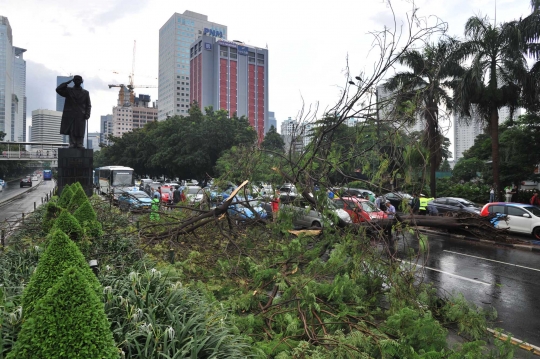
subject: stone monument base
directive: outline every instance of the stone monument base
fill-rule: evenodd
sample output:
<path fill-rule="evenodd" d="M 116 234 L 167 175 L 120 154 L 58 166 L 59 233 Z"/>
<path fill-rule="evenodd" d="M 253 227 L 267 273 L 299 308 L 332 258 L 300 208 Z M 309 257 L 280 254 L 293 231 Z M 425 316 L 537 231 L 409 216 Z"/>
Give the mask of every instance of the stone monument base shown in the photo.
<path fill-rule="evenodd" d="M 90 197 L 93 193 L 93 149 L 67 148 L 62 148 L 58 150 L 58 195 L 60 195 L 64 187 L 69 184 L 70 185 L 76 182 L 80 183 L 85 191 L 86 195 Z"/>

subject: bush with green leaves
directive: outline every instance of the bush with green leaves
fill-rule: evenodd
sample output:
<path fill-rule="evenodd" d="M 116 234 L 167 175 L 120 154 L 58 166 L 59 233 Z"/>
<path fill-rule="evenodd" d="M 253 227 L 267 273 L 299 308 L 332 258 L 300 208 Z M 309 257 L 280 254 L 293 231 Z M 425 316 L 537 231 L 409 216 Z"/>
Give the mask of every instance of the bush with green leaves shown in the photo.
<path fill-rule="evenodd" d="M 78 220 L 74 216 L 70 214 L 68 210 L 62 210 L 60 214 L 54 223 L 51 229 L 51 233 L 58 229 L 62 231 L 70 237 L 73 241 L 77 241 L 83 238 L 83 230 Z"/>
<path fill-rule="evenodd" d="M 63 187 L 62 191 L 59 197 L 58 204 L 60 207 L 65 208 L 68 206 L 74 193 L 71 187 L 72 186 L 66 185 L 67 186 Z"/>
<path fill-rule="evenodd" d="M 82 227 L 85 233 L 91 237 L 96 238 L 100 237 L 103 233 L 101 223 L 97 221 L 97 215 L 89 201 L 85 201 L 72 215 L 78 220 Z"/>
<path fill-rule="evenodd" d="M 73 266 L 65 270 L 45 296 L 38 300 L 33 311 L 26 319 L 13 349 L 7 357 L 9 359 L 53 359 L 94 358 L 113 359 L 121 357 L 119 351 L 116 347 L 104 309 L 103 304 L 93 288 L 92 274 Z"/>
<path fill-rule="evenodd" d="M 44 296 L 47 292 L 56 282 L 66 269 L 73 266 L 78 268 L 89 277 L 88 279 L 94 291 L 100 292 L 100 284 L 93 274 L 87 262 L 77 246 L 64 232 L 59 229 L 54 229 L 48 241 L 48 245 L 41 258 L 33 275 L 31 276 L 30 281 L 24 290 L 22 298 L 23 315 L 26 318 L 31 314 L 37 301 Z"/>
<path fill-rule="evenodd" d="M 81 206 L 86 202 L 88 202 L 88 198 L 81 185 L 78 182 L 71 187 L 75 187 L 75 189 L 69 203 L 67 207 L 68 210 L 73 213 L 74 212 Z"/>
<path fill-rule="evenodd" d="M 59 206 L 56 201 L 50 201 L 44 206 L 45 208 L 45 213 L 42 222 L 42 229 L 44 233 L 48 233 L 52 227 L 53 227 L 54 223 L 63 210 L 62 207 Z"/>
<path fill-rule="evenodd" d="M 156 358 L 245 358 L 251 356 L 252 350 L 228 318 L 228 313 L 216 302 L 210 303 L 198 292 L 185 287 L 181 283 L 163 276 L 159 270 L 138 267 L 127 275 L 110 273 L 105 273 L 101 280 L 104 286 L 105 302 L 105 310 L 111 322 L 115 340 L 119 343 L 127 358 L 136 358 L 145 359 Z"/>

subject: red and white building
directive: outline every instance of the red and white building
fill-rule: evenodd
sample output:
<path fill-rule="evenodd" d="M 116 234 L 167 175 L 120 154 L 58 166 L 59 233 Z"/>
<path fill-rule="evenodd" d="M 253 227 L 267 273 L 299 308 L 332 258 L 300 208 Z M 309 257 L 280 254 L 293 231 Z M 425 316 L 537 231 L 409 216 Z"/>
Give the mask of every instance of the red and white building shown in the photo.
<path fill-rule="evenodd" d="M 216 37 L 203 35 L 190 46 L 190 103 L 196 102 L 203 109 L 208 106 L 218 109 L 227 110 L 231 116 L 236 113 L 238 117 L 246 116 L 258 134 L 259 142 L 264 138 L 265 124 L 269 119 L 268 102 L 268 50 L 251 46 L 238 41 L 230 41 Z"/>

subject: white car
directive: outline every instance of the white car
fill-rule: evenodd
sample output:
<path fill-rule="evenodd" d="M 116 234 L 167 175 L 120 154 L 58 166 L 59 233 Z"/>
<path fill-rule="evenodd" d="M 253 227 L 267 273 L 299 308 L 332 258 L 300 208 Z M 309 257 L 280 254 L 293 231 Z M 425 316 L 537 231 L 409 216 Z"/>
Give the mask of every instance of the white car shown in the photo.
<path fill-rule="evenodd" d="M 314 227 L 323 228 L 325 220 L 322 213 L 315 209 L 313 205 L 304 199 L 296 198 L 295 200 L 288 203 L 284 203 L 280 205 L 280 209 L 293 212 L 293 225 L 300 227 Z M 336 206 L 331 200 L 327 202 L 328 209 L 335 213 L 338 217 L 346 223 L 352 223 L 350 215 L 343 209 Z M 288 196 L 282 196 L 281 199 L 287 202 Z M 332 226 L 333 224 L 331 218 L 326 218 Z"/>
<path fill-rule="evenodd" d="M 36 175 L 35 175 L 31 177 L 31 180 L 34 181 L 38 181 L 38 179 Z"/>
<path fill-rule="evenodd" d="M 492 222 L 496 228 L 507 228 L 511 232 L 532 235 L 535 239 L 540 240 L 540 209 L 539 207 L 527 204 L 498 202 L 493 202 L 485 205 L 482 209 L 480 215 L 485 216 L 492 214 L 506 215 L 507 222 L 503 219 L 499 220 L 498 218 L 493 219 Z"/>
<path fill-rule="evenodd" d="M 201 187 L 193 185 L 189 185 L 185 187 L 184 192 L 187 198 L 191 204 L 193 204 L 202 202 L 202 201 L 204 197 L 204 193 Z"/>

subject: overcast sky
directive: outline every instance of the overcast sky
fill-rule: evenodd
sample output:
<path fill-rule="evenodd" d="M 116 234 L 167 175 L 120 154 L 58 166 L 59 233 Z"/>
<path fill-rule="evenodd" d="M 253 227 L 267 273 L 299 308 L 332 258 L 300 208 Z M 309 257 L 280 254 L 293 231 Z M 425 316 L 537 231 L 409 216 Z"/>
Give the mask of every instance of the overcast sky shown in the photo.
<path fill-rule="evenodd" d="M 112 113 L 112 107 L 116 105 L 118 88 L 109 89 L 107 84 L 126 84 L 131 71 L 133 56 L 133 44 L 136 39 L 135 72 L 135 85 L 157 86 L 159 28 L 176 12 L 181 13 L 188 10 L 208 15 L 208 19 L 228 26 L 229 39 L 243 41 L 248 44 L 269 49 L 269 109 L 274 112 L 279 123 L 289 117 L 295 118 L 304 104 L 309 105 L 318 102 L 321 109 L 330 107 L 336 100 L 345 81 L 344 72 L 347 56 L 352 75 L 369 70 L 373 60 L 367 57 L 372 41 L 369 32 L 391 24 L 392 16 L 387 0 L 337 0 L 333 1 L 311 0 L 235 1 L 109 0 L 82 1 L 78 0 L 0 0 L 0 15 L 7 16 L 13 31 L 14 45 L 28 50 L 24 55 L 27 62 L 27 112 L 30 120 L 32 110 L 40 108 L 55 109 L 56 75 L 81 74 L 85 80 L 85 88 L 90 91 L 93 108 L 89 124 L 90 132 L 99 131 L 100 116 Z M 422 16 L 436 15 L 449 25 L 449 35 L 462 36 L 464 24 L 469 17 L 475 15 L 487 15 L 493 19 L 496 6 L 497 22 L 508 21 L 527 15 L 530 11 L 530 0 L 419 0 L 414 3 Z M 412 0 L 393 0 L 392 5 L 400 22 L 412 5 Z M 153 100 L 157 100 L 157 88 L 140 89 L 138 93 L 150 94 Z"/>

